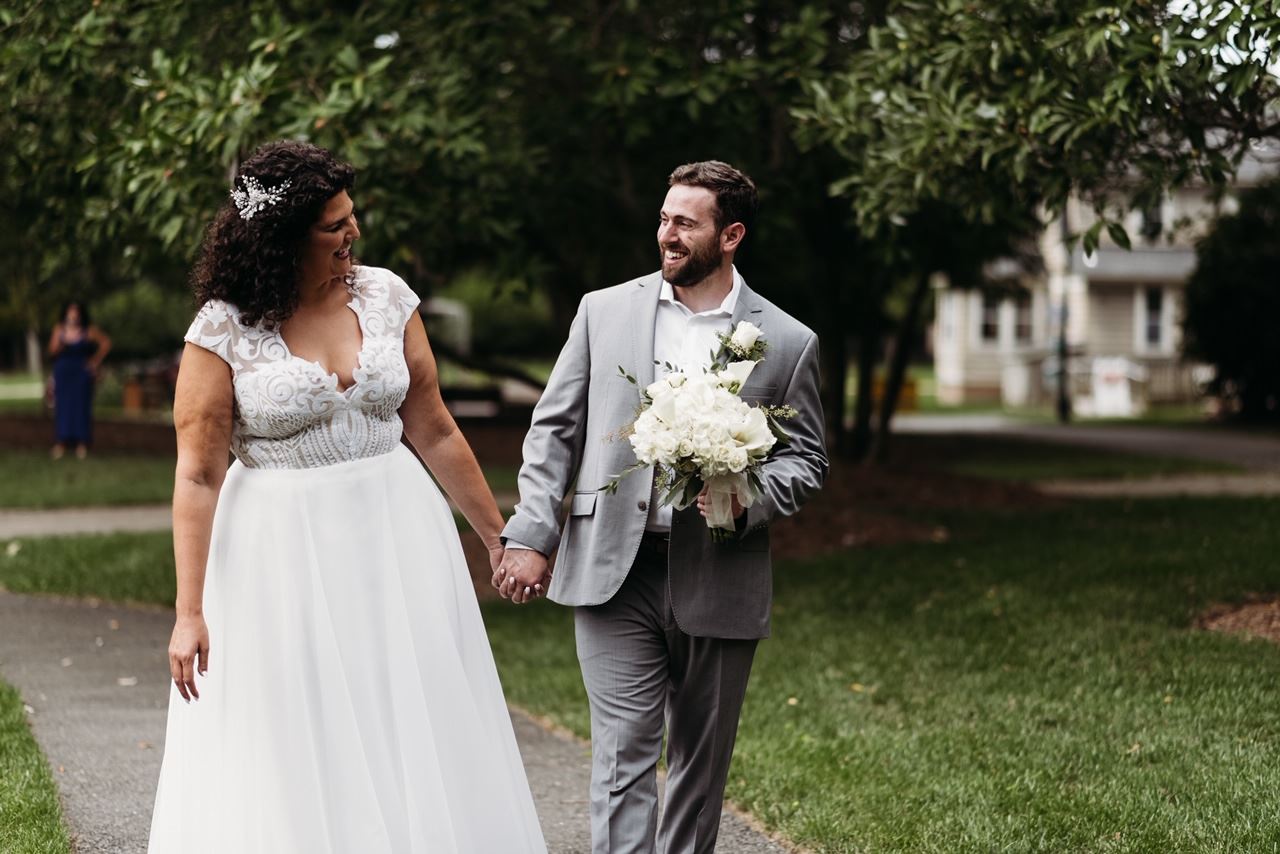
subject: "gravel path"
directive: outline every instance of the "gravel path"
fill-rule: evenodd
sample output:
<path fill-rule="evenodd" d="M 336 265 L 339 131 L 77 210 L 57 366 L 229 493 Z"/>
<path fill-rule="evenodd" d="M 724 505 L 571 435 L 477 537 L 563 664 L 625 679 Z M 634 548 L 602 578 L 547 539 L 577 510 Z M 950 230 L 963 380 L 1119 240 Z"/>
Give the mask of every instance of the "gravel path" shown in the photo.
<path fill-rule="evenodd" d="M 169 682 L 165 654 L 173 613 L 160 608 L 140 608 L 0 592 L 0 676 L 18 687 L 28 707 L 33 730 L 52 767 L 78 854 L 130 854 L 144 852 L 163 745 Z M 590 767 L 589 748 L 574 737 L 542 726 L 520 710 L 513 710 L 513 721 L 550 852 L 554 854 L 587 854 L 589 847 L 586 793 Z M 781 854 L 789 850 L 752 829 L 742 817 L 725 812 L 718 850 L 738 854 Z"/>

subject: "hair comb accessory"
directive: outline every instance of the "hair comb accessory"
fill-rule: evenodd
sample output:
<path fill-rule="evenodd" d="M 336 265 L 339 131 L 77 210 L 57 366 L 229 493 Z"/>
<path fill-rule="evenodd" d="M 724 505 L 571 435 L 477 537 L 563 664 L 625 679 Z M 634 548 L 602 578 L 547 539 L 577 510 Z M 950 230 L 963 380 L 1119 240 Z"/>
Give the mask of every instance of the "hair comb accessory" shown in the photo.
<path fill-rule="evenodd" d="M 291 180 L 286 180 L 270 189 L 265 189 L 255 177 L 246 176 L 241 179 L 244 189 L 240 190 L 233 189 L 230 194 L 233 201 L 241 218 L 247 221 L 252 219 L 258 212 L 269 206 L 274 205 L 283 200 L 285 192 L 291 185 Z"/>

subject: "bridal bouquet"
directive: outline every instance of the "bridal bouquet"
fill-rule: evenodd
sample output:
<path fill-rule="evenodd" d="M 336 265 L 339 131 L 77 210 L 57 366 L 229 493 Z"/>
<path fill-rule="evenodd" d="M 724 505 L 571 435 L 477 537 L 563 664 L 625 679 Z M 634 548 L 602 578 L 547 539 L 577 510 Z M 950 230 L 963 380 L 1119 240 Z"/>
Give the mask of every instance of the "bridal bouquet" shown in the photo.
<path fill-rule="evenodd" d="M 677 509 L 687 508 L 705 488 L 707 492 L 707 522 L 715 538 L 722 539 L 735 528 L 731 502 L 735 496 L 742 507 L 750 507 L 761 492 L 760 468 L 777 442 L 790 442 L 778 421 L 796 416 L 793 406 L 751 407 L 738 394 L 768 348 L 759 328 L 748 322 L 740 322 L 730 334 L 720 334 L 721 349 L 712 365 L 700 374 L 679 371 L 667 364 L 667 374 L 641 390 L 641 404 L 636 420 L 622 431 L 633 447 L 638 462 L 611 479 L 602 489 L 613 493 L 626 475 L 651 466 L 656 468 L 655 481 L 660 501 Z M 621 374 L 638 387 L 637 380 L 620 367 Z"/>

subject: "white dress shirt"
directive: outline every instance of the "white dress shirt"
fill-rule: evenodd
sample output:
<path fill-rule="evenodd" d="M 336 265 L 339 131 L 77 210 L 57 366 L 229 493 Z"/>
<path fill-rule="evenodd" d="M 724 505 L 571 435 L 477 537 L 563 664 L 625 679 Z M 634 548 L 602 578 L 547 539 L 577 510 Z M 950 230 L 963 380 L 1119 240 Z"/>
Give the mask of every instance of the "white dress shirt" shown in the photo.
<path fill-rule="evenodd" d="M 668 364 L 683 372 L 699 372 L 709 367 L 714 355 L 721 349 L 717 333 L 729 333 L 731 321 L 743 284 L 742 278 L 734 266 L 731 290 L 718 307 L 695 313 L 676 298 L 673 286 L 664 279 L 661 285 L 654 332 L 655 379 L 668 372 L 663 365 Z M 656 488 L 651 495 L 646 531 L 667 535 L 671 528 L 672 507 L 660 504 Z M 509 539 L 505 546 L 510 549 L 528 549 L 530 547 Z M 632 371 L 638 371 L 640 366 L 632 366 Z"/>

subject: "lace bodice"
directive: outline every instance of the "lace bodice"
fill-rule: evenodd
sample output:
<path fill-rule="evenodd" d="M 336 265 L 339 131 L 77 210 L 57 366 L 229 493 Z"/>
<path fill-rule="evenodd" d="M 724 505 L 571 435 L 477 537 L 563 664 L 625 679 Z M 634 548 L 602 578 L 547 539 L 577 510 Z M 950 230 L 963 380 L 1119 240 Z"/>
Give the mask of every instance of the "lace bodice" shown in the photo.
<path fill-rule="evenodd" d="M 213 353 L 228 363 L 233 371 L 234 415 L 231 450 L 246 467 L 285 469 L 311 468 L 386 454 L 395 448 L 403 432 L 398 411 L 408 392 L 410 378 L 403 351 L 403 329 L 420 300 L 401 278 L 386 269 L 357 266 L 348 287 L 352 297 L 348 305 L 356 313 L 363 337 L 351 387 L 341 391 L 337 375 L 328 373 L 319 363 L 293 356 L 277 330 L 242 324 L 237 307 L 219 300 L 210 300 L 199 311 L 184 339 Z"/>

